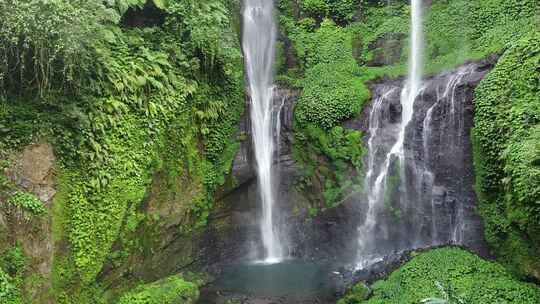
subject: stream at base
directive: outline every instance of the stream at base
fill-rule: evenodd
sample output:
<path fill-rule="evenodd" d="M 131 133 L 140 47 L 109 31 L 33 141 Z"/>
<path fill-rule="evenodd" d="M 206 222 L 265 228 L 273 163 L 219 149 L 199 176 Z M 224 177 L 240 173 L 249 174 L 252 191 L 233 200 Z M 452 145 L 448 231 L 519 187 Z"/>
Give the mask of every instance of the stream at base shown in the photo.
<path fill-rule="evenodd" d="M 340 274 L 332 270 L 330 266 L 300 261 L 287 261 L 277 264 L 259 264 L 255 263 L 232 265 L 225 267 L 221 275 L 210 285 L 203 289 L 198 304 L 208 304 L 243 303 L 247 304 L 292 303 L 335 303 L 335 294 L 338 289 Z"/>

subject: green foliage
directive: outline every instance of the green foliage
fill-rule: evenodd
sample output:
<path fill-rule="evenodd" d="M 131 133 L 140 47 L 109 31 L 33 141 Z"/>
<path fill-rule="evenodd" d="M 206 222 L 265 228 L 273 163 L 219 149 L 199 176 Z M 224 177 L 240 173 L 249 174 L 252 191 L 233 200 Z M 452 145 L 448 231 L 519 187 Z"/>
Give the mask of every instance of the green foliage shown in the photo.
<path fill-rule="evenodd" d="M 361 143 L 362 135 L 359 131 L 347 129 L 337 126 L 327 131 L 314 125 L 308 125 L 302 132 L 298 132 L 293 150 L 294 156 L 302 169 L 303 177 L 297 186 L 306 193 L 324 192 L 322 197 L 312 197 L 312 200 L 319 204 L 311 207 L 310 214 L 316 215 L 318 209 L 332 208 L 338 205 L 351 193 L 360 191 L 357 187 L 360 183 L 360 173 L 364 151 Z M 308 190 L 315 186 L 321 187 L 315 191 Z"/>
<path fill-rule="evenodd" d="M 35 94 L 35 88 L 42 97 L 49 90 L 76 89 L 81 85 L 82 75 L 90 72 L 90 64 L 92 57 L 92 45 L 103 33 L 104 24 L 117 22 L 120 18 L 113 10 L 106 7 L 102 1 L 80 1 L 56 0 L 52 1 L 32 0 L 15 1 L 10 0 L 0 2 L 0 88 L 4 91 L 14 92 L 18 94 L 30 95 Z"/>
<path fill-rule="evenodd" d="M 369 298 L 370 294 L 370 291 L 368 287 L 362 283 L 357 283 L 359 284 L 354 285 L 348 293 L 341 299 L 336 303 L 338 304 L 357 304 Z"/>
<path fill-rule="evenodd" d="M 190 202 L 181 202 L 187 209 L 184 233 L 205 225 L 214 199 L 212 194 L 224 182 L 238 146 L 233 136 L 244 105 L 242 56 L 229 9 L 235 5 L 229 1 L 206 1 L 154 0 L 153 4 L 165 14 L 165 23 L 159 27 L 125 29 L 116 25 L 120 18 L 129 8 L 142 9 L 148 1 L 122 0 L 99 2 L 57 0 L 53 1 L 28 0 L 1 2 L 0 23 L 0 149 L 17 149 L 39 136 L 52 142 L 61 161 L 60 192 L 56 197 L 53 223 L 55 241 L 70 249 L 55 258 L 53 286 L 58 303 L 97 302 L 102 290 L 94 282 L 118 237 L 132 236 L 144 220 L 138 211 L 156 171 L 162 170 L 165 162 L 181 179 L 170 179 L 175 182 L 188 181 L 199 186 L 200 192 Z M 120 241 L 125 253 L 137 246 L 137 240 Z M 17 204 L 27 202 L 29 197 L 18 197 Z"/>
<path fill-rule="evenodd" d="M 475 164 L 477 183 L 476 190 L 480 199 L 480 209 L 486 223 L 486 238 L 499 254 L 503 260 L 509 263 L 518 272 L 527 275 L 537 272 L 540 267 L 537 257 L 540 253 L 540 239 L 538 238 L 540 230 L 540 207 L 537 203 L 540 199 L 540 169 L 537 162 L 540 157 L 539 135 L 540 123 L 540 77 L 538 71 L 538 64 L 540 60 L 540 37 L 536 31 L 514 43 L 502 57 L 495 68 L 482 82 L 476 91 L 476 106 L 475 127 L 473 132 L 475 151 Z"/>
<path fill-rule="evenodd" d="M 28 260 L 21 246 L 17 245 L 9 249 L 4 253 L 0 262 L 1 268 L 8 274 L 13 277 L 21 276 L 25 270 Z"/>
<path fill-rule="evenodd" d="M 147 3 L 152 3 L 157 8 L 162 10 L 166 10 L 169 4 L 169 0 L 112 0 L 107 3 L 117 9 L 121 16 L 130 8 L 143 9 Z"/>
<path fill-rule="evenodd" d="M 521 1 L 492 0 L 470 1 L 463 0 L 453 1 L 442 1 L 435 1 L 430 7 L 425 10 L 424 26 L 426 48 L 425 57 L 425 70 L 427 74 L 437 73 L 463 63 L 468 60 L 483 58 L 490 54 L 503 51 L 509 42 L 514 41 L 530 32 L 535 31 L 538 26 L 538 2 L 533 0 Z M 361 4 L 362 16 L 359 22 L 351 22 L 348 27 L 353 34 L 358 62 L 370 66 L 374 65 L 374 59 L 381 56 L 388 56 L 388 52 L 397 54 L 397 62 L 389 62 L 393 65 L 405 66 L 407 62 L 409 44 L 407 40 L 410 24 L 410 7 L 402 2 L 395 2 L 391 4 L 382 1 L 372 5 L 365 3 Z M 400 69 L 402 74 L 406 69 Z"/>
<path fill-rule="evenodd" d="M 319 28 L 313 31 L 303 23 L 297 23 L 287 17 L 283 17 L 283 25 L 294 45 L 296 53 L 303 67 L 307 70 L 319 64 L 330 64 L 341 63 L 356 67 L 352 54 L 352 42 L 350 32 L 347 28 L 337 26 L 332 20 L 324 19 Z"/>
<path fill-rule="evenodd" d="M 331 16 L 338 22 L 343 23 L 351 22 L 354 16 L 359 9 L 358 8 L 362 0 L 327 0 Z"/>
<path fill-rule="evenodd" d="M 8 249 L 5 253 L 4 251 L 0 261 L 0 298 L 2 303 L 11 304 L 19 304 L 23 303 L 21 294 L 22 278 L 26 269 L 27 259 L 21 246 L 18 245 Z"/>
<path fill-rule="evenodd" d="M 434 283 L 441 294 L 442 294 L 443 298 L 430 298 L 424 299 L 420 302 L 422 303 L 429 304 L 465 304 L 465 301 L 458 295 L 456 295 L 456 292 L 451 286 L 446 288 L 439 282 L 438 281 Z"/>
<path fill-rule="evenodd" d="M 20 208 L 24 212 L 26 220 L 27 218 L 28 220 L 30 215 L 37 216 L 43 215 L 47 211 L 43 203 L 37 197 L 32 194 L 28 192 L 18 191 L 9 198 L 8 203 L 17 208 Z"/>
<path fill-rule="evenodd" d="M 30 143 L 39 136 L 42 129 L 39 127 L 45 119 L 36 109 L 34 104 L 29 104 L 25 101 L 20 101 L 15 98 L 8 100 L 0 97 L 0 109 L 2 109 L 0 113 L 0 136 L 2 139 L 0 142 L 0 150 L 9 151 Z"/>
<path fill-rule="evenodd" d="M 324 0 L 302 0 L 300 5 L 303 12 L 307 15 L 313 17 L 321 18 L 325 16 L 327 16 L 329 9 L 327 2 Z"/>
<path fill-rule="evenodd" d="M 360 79 L 354 76 L 354 70 L 354 66 L 339 64 L 319 64 L 307 72 L 306 78 L 304 84 L 304 90 L 296 108 L 295 116 L 296 122 L 300 125 L 314 124 L 324 128 L 329 129 L 338 124 L 345 119 L 353 117 L 359 113 L 363 104 L 370 96 L 369 92 Z"/>
<path fill-rule="evenodd" d="M 19 288 L 15 284 L 12 278 L 0 268 L 0 299 L 2 299 L 2 303 L 9 304 L 19 304 L 23 303 L 22 300 Z"/>
<path fill-rule="evenodd" d="M 295 27 L 287 21 L 289 33 L 289 37 L 293 42 L 302 65 L 306 69 L 305 78 L 302 82 L 304 89 L 297 106 L 295 113 L 295 121 L 302 126 L 312 123 L 326 129 L 331 128 L 340 122 L 359 113 L 362 105 L 369 97 L 369 92 L 359 77 L 359 70 L 352 56 L 352 45 L 351 36 L 347 29 L 337 26 L 330 20 L 323 21 L 319 29 L 312 33 L 305 29 Z"/>
<path fill-rule="evenodd" d="M 352 45 L 351 36 L 347 29 L 336 26 L 331 20 L 325 20 L 314 33 L 301 29 L 289 36 L 296 45 L 297 53 L 302 64 L 306 68 L 305 79 L 301 82 L 304 89 L 297 106 L 295 113 L 295 121 L 301 125 L 312 123 L 324 128 L 329 129 L 345 119 L 349 118 L 359 113 L 363 104 L 370 96 L 369 92 L 359 74 L 358 68 L 352 56 Z"/>
<path fill-rule="evenodd" d="M 320 19 L 324 17 L 329 17 L 340 23 L 347 23 L 352 21 L 353 17 L 357 10 L 360 0 L 301 0 L 300 5 L 303 15 Z"/>
<path fill-rule="evenodd" d="M 6 160 L 0 160 L 0 193 L 7 193 L 12 187 L 13 189 L 13 184 L 11 180 L 7 177 L 5 173 L 7 168 L 10 166 L 10 162 Z"/>
<path fill-rule="evenodd" d="M 432 73 L 455 66 L 471 59 L 479 59 L 493 53 L 499 53 L 504 50 L 509 42 L 516 40 L 530 32 L 536 31 L 537 23 L 538 2 L 533 0 L 494 0 L 462 1 L 438 1 L 430 9 L 427 16 L 426 24 L 427 58 L 431 65 L 429 69 Z"/>
<path fill-rule="evenodd" d="M 425 303 L 429 298 L 445 300 L 437 303 L 466 303 L 473 304 L 496 303 L 518 303 L 523 304 L 540 302 L 540 289 L 532 284 L 519 282 L 500 265 L 486 261 L 472 254 L 457 248 L 444 248 L 434 250 L 418 255 L 399 269 L 391 274 L 387 280 L 376 282 L 373 286 L 373 295 L 369 300 L 352 303 L 388 304 Z"/>
<path fill-rule="evenodd" d="M 391 64 L 405 65 L 407 58 L 406 54 L 403 54 L 403 49 L 406 49 L 406 38 L 408 35 L 410 24 L 410 7 L 398 2 L 389 5 L 367 6 L 363 9 L 363 16 L 362 21 L 351 24 L 350 28 L 354 38 L 355 44 L 355 51 L 358 62 L 365 65 L 372 66 L 375 54 L 390 51 L 398 53 L 398 62 Z M 385 43 L 392 37 L 398 38 L 396 45 L 389 46 Z"/>
<path fill-rule="evenodd" d="M 187 282 L 177 276 L 153 283 L 139 286 L 121 297 L 117 304 L 159 304 L 163 303 L 172 304 L 194 304 L 197 299 L 199 294 L 197 285 L 193 283 Z"/>
<path fill-rule="evenodd" d="M 241 60 L 241 55 L 237 46 L 237 39 L 231 24 L 230 13 L 227 9 L 231 1 L 217 0 L 187 0 L 185 1 L 172 1 L 168 7 L 169 15 L 166 22 L 166 26 L 177 35 L 189 37 L 187 45 L 194 52 L 202 54 L 200 59 L 207 68 L 221 68 L 224 73 L 228 76 L 238 76 L 232 74 L 238 74 L 238 60 Z"/>
<path fill-rule="evenodd" d="M 312 24 L 304 19 L 297 23 L 289 17 L 283 16 L 282 23 L 295 47 L 301 67 L 305 69 L 305 78 L 296 82 L 304 88 L 295 109 L 295 136 L 294 157 L 303 167 L 303 178 L 297 186 L 306 193 L 324 192 L 322 197 L 312 197 L 311 211 L 338 206 L 346 196 L 357 189 L 353 189 L 355 182 L 351 179 L 360 176 L 361 158 L 363 153 L 360 133 L 352 130 L 346 130 L 339 126 L 342 121 L 358 114 L 370 95 L 357 65 L 352 55 L 352 37 L 349 29 L 338 26 L 332 21 L 328 19 L 323 20 L 318 29 L 313 30 Z M 318 188 L 311 191 L 312 186 Z"/>

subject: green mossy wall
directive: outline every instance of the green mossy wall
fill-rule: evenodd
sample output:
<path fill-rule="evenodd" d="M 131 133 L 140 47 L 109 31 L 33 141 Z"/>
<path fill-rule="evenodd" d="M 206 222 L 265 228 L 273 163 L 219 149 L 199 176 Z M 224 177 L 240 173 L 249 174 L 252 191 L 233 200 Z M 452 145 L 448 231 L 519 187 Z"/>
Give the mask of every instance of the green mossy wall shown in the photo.
<path fill-rule="evenodd" d="M 476 95 L 477 112 L 474 133 L 477 180 L 477 190 L 480 200 L 480 210 L 486 225 L 486 237 L 497 255 L 518 273 L 538 278 L 539 248 L 536 204 L 538 197 L 537 159 L 538 85 L 537 33 L 540 26 L 540 6 L 537 1 L 490 0 L 468 1 L 441 1 L 434 1 L 425 10 L 426 74 L 435 74 L 468 61 L 481 59 L 493 54 L 502 55 L 501 62 L 480 86 Z M 333 128 L 348 119 L 357 117 L 370 95 L 366 85 L 380 76 L 394 76 L 405 75 L 408 55 L 409 5 L 403 1 L 353 1 L 356 9 L 336 13 L 337 1 L 293 1 L 283 0 L 279 2 L 281 30 L 286 38 L 283 53 L 289 56 L 278 69 L 280 81 L 302 90 L 295 114 L 296 145 L 294 156 L 303 167 L 305 177 L 298 185 L 306 193 L 321 193 L 325 195 L 307 195 L 312 201 L 313 215 L 319 210 L 338 205 L 347 194 L 362 189 L 348 187 L 348 181 L 362 178 L 362 139 L 344 144 Z M 336 149 L 346 151 L 349 158 L 336 157 Z M 356 168 L 355 173 L 343 167 Z"/>
<path fill-rule="evenodd" d="M 57 192 L 50 211 L 55 253 L 53 265 L 51 298 L 57 303 L 105 303 L 119 295 L 108 293 L 109 273 L 129 274 L 129 256 L 146 257 L 153 245 L 145 242 L 162 233 L 164 217 L 177 216 L 176 233 L 189 239 L 195 231 L 204 229 L 214 201 L 214 192 L 224 183 L 239 145 L 235 137 L 237 125 L 244 108 L 243 62 L 238 37 L 238 1 L 133 1 L 93 2 L 64 0 L 41 5 L 29 5 L 22 1 L 14 4 L 2 3 L 0 43 L 0 149 L 3 155 L 15 154 L 27 144 L 40 140 L 49 142 L 55 147 Z M 25 286 L 16 283 L 17 275 L 6 278 L 6 286 L 0 292 L 21 293 L 17 301 L 27 301 Z M 126 276 L 113 282 L 124 291 L 137 284 L 142 278 Z M 46 25 L 35 20 L 50 20 Z M 191 193 L 180 198 L 184 190 Z M 191 259 L 189 251 L 184 259 Z"/>
<path fill-rule="evenodd" d="M 532 33 L 510 44 L 493 71 L 484 79 L 476 91 L 476 106 L 475 127 L 473 131 L 475 154 L 475 166 L 477 175 L 476 188 L 480 202 L 480 211 L 485 220 L 486 238 L 499 258 L 519 274 L 540 279 L 540 205 L 540 166 L 540 36 L 538 32 Z"/>
<path fill-rule="evenodd" d="M 372 285 L 372 293 L 367 301 L 364 288 L 353 288 L 347 296 L 337 304 L 357 304 L 361 303 L 378 304 L 451 303 L 483 304 L 488 303 L 510 303 L 531 304 L 540 302 L 540 288 L 532 284 L 520 282 L 502 266 L 493 262 L 486 261 L 475 255 L 457 248 L 443 248 L 421 253 L 414 257 L 398 270 L 394 272 L 385 280 L 378 281 Z"/>
<path fill-rule="evenodd" d="M 171 275 L 158 264 L 145 263 L 161 245 L 163 231 L 174 232 L 187 243 L 178 264 L 190 263 L 192 240 L 206 227 L 208 216 L 214 205 L 214 193 L 225 183 L 238 147 L 236 128 L 244 107 L 244 75 L 239 40 L 240 20 L 239 15 L 240 1 L 210 0 L 157 0 L 81 1 L 59 0 L 36 6 L 27 1 L 2 1 L 0 7 L 0 200 L 41 214 L 42 208 L 21 186 L 2 173 L 11 166 L 8 161 L 29 144 L 44 141 L 54 145 L 57 161 L 55 167 L 56 197 L 41 219 L 51 222 L 54 257 L 50 279 L 33 270 L 36 262 L 25 258 L 16 236 L 0 225 L 1 264 L 0 295 L 11 303 L 24 303 L 37 294 L 40 302 L 73 303 L 106 303 L 119 298 L 123 292 L 142 284 L 121 299 L 136 299 L 154 296 L 154 286 L 150 282 L 152 267 L 159 267 L 163 276 Z M 477 90 L 474 141 L 480 211 L 486 222 L 486 237 L 499 259 L 520 275 L 540 279 L 538 210 L 539 180 L 539 78 L 538 0 L 437 0 L 426 12 L 426 74 L 433 74 L 495 53 L 502 56 L 498 65 Z M 348 0 L 279 0 L 279 19 L 283 35 L 277 69 L 279 83 L 303 90 L 296 107 L 294 156 L 305 174 L 297 187 L 311 199 L 311 215 L 340 204 L 350 193 L 363 191 L 356 186 L 362 177 L 363 133 L 341 127 L 342 121 L 357 117 L 370 97 L 369 82 L 383 76 L 401 76 L 406 73 L 409 6 L 404 2 Z M 193 286 L 179 278 L 171 280 L 171 290 L 184 289 L 191 299 L 196 297 Z M 445 261 L 464 254 L 450 251 L 439 258 Z M 134 276 L 132 265 L 138 263 L 146 267 Z M 49 233 L 31 225 L 37 237 Z"/>

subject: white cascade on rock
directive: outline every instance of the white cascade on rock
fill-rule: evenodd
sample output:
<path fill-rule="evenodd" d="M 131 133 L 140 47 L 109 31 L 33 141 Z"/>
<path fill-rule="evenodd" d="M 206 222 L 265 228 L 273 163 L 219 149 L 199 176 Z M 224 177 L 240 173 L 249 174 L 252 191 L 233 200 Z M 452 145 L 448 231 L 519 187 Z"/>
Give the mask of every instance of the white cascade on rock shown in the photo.
<path fill-rule="evenodd" d="M 405 161 L 404 144 L 407 126 L 413 117 L 413 110 L 414 102 L 421 89 L 422 81 L 423 48 L 422 11 L 422 0 L 411 0 L 411 24 L 410 47 L 408 74 L 407 82 L 401 92 L 401 121 L 397 140 L 388 153 L 382 166 L 378 165 L 374 161 L 377 148 L 370 146 L 377 135 L 378 113 L 383 102 L 386 96 L 382 96 L 376 103 L 371 110 L 370 117 L 370 138 L 368 144 L 369 155 L 368 156 L 368 172 L 365 179 L 365 188 L 367 192 L 367 196 L 368 204 L 366 217 L 362 225 L 358 228 L 359 238 L 357 261 L 357 268 L 364 268 L 380 259 L 374 251 L 376 244 L 373 244 L 373 237 L 374 229 L 377 223 L 377 213 L 384 203 L 385 188 L 390 171 L 394 162 L 399 160 L 399 164 L 403 171 Z M 402 171 L 401 176 L 405 176 Z"/>
<path fill-rule="evenodd" d="M 265 251 L 263 262 L 268 263 L 277 263 L 284 259 L 283 246 L 279 236 L 279 230 L 276 225 L 275 197 L 273 163 L 276 145 L 275 141 L 275 125 L 273 117 L 273 99 L 274 95 L 273 78 L 273 67 L 275 54 L 276 32 L 276 26 L 274 18 L 274 6 L 273 1 L 263 0 L 245 0 L 243 12 L 243 30 L 242 41 L 251 98 L 250 111 L 252 137 L 254 150 L 262 210 L 260 226 L 262 241 Z"/>

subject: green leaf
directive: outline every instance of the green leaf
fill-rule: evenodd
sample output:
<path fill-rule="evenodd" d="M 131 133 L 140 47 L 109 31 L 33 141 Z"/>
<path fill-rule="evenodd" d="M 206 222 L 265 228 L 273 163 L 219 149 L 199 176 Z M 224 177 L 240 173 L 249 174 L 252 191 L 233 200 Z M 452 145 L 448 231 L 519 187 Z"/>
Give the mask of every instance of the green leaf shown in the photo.
<path fill-rule="evenodd" d="M 166 0 L 153 0 L 154 3 L 157 8 L 158 6 L 158 8 L 163 10 L 167 8 L 168 4 L 168 1 Z"/>

